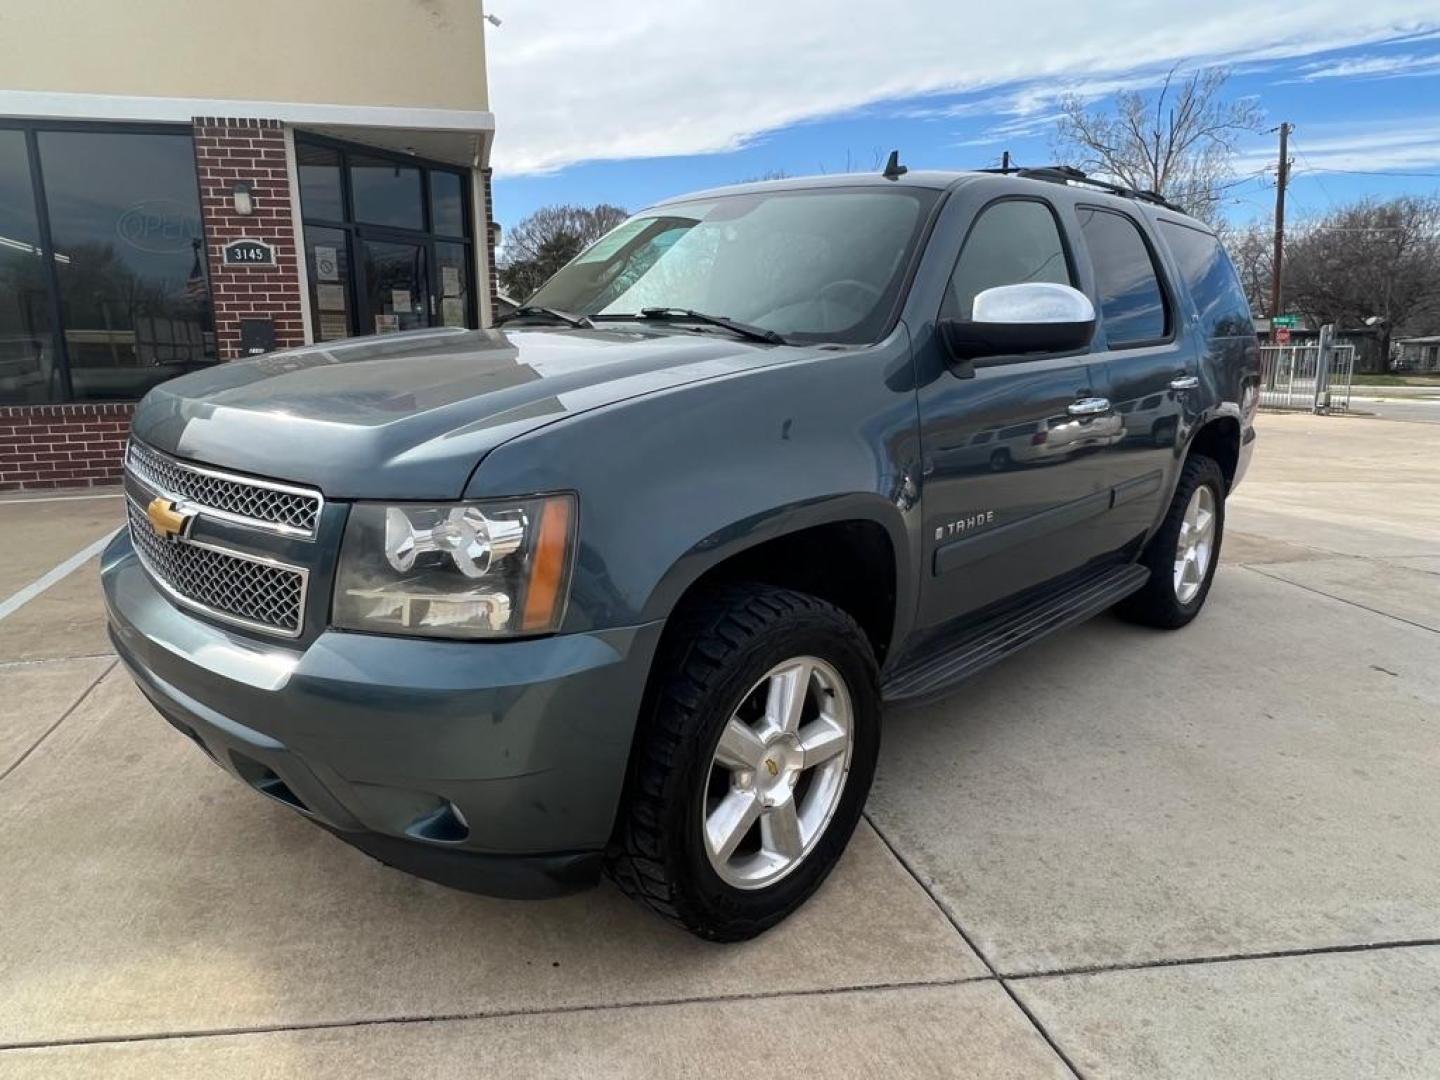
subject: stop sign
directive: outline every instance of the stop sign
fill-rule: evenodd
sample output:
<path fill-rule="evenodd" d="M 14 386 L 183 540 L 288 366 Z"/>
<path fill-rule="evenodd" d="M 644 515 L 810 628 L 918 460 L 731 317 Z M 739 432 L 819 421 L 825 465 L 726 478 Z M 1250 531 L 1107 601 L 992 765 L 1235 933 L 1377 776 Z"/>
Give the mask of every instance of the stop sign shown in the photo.
<path fill-rule="evenodd" d="M 1277 344 L 1286 345 L 1290 342 L 1290 328 L 1286 327 L 1278 327 L 1275 332 L 1275 339 Z"/>

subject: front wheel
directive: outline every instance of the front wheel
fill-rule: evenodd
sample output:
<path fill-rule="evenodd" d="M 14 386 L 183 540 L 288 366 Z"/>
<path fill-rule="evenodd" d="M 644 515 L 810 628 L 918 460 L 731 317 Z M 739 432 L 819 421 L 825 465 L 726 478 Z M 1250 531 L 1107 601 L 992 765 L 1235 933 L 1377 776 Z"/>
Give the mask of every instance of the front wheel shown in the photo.
<path fill-rule="evenodd" d="M 1186 461 L 1166 518 L 1149 543 L 1141 560 L 1152 572 L 1146 586 L 1123 601 L 1116 609 L 1123 617 L 1142 624 L 1164 628 L 1177 628 L 1187 624 L 1199 613 L 1207 597 L 1217 565 L 1223 535 L 1225 511 L 1225 478 L 1218 464 L 1210 458 L 1196 453 Z"/>
<path fill-rule="evenodd" d="M 610 875 L 626 893 L 700 937 L 717 941 L 745 940 L 778 923 L 803 903 L 837 863 L 859 819 L 878 755 L 880 709 L 875 659 L 863 632 L 845 612 L 806 594 L 760 585 L 740 585 L 707 595 L 678 615 L 655 675 L 654 705 L 638 734 L 629 787 L 608 864 Z"/>

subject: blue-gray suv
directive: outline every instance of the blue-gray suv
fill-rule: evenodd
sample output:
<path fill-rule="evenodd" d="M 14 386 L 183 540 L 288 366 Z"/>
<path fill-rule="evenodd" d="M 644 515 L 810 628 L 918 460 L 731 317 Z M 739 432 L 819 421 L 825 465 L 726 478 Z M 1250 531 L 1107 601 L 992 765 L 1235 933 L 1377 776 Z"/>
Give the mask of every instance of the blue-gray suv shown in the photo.
<path fill-rule="evenodd" d="M 883 704 L 929 698 L 1040 637 L 1111 607 L 1149 626 L 1181 627 L 1202 608 L 1218 561 L 1226 502 L 1251 457 L 1258 373 L 1256 340 L 1240 282 L 1213 232 L 1155 196 L 1093 183 L 1076 172 L 908 173 L 893 164 L 883 173 L 744 185 L 675 199 L 633 216 L 567 265 L 499 329 L 433 329 L 293 349 L 188 375 L 153 390 L 137 408 L 124 471 L 129 524 L 102 559 L 111 636 L 139 686 L 169 722 L 229 773 L 384 862 L 456 887 L 509 896 L 547 896 L 592 884 L 605 871 L 629 894 L 706 939 L 746 939 L 786 917 L 822 883 L 854 831 L 876 766 Z"/>

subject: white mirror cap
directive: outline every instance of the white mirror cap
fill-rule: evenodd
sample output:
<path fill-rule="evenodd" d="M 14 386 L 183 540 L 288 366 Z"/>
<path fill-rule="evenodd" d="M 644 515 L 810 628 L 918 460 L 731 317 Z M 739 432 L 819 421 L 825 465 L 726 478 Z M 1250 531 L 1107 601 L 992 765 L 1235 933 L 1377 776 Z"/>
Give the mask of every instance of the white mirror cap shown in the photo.
<path fill-rule="evenodd" d="M 972 321 L 980 323 L 1015 324 L 1079 323 L 1095 321 L 1095 313 L 1092 303 L 1085 294 L 1068 285 L 1044 282 L 1027 282 L 990 288 L 976 294 L 972 307 Z"/>

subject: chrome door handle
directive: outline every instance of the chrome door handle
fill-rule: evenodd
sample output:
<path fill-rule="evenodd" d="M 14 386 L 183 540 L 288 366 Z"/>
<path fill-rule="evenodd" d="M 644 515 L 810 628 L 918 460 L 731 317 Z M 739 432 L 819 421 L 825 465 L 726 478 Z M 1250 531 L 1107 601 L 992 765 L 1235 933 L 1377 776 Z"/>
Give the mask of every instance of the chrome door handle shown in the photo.
<path fill-rule="evenodd" d="M 1169 385 L 1172 390 L 1179 391 L 1189 390 L 1198 388 L 1199 384 L 1198 376 L 1188 375 L 1175 378 L 1171 381 Z"/>
<path fill-rule="evenodd" d="M 1072 416 L 1082 417 L 1102 415 L 1111 411 L 1111 404 L 1108 398 L 1099 397 L 1081 398 L 1070 404 L 1067 411 Z"/>

